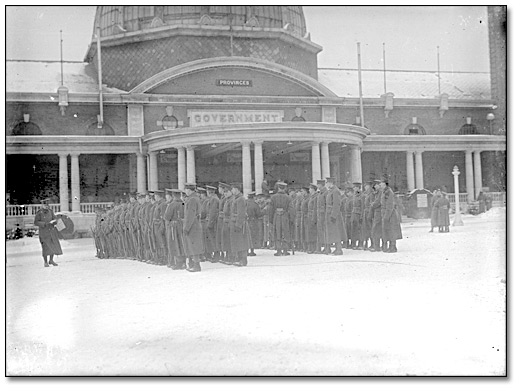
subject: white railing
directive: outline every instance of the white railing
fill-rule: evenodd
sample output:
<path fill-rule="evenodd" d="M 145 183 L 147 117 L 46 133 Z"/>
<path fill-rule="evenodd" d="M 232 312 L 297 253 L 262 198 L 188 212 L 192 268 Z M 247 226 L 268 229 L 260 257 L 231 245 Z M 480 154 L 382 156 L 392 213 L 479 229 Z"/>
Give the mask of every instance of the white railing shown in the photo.
<path fill-rule="evenodd" d="M 42 204 L 30 204 L 26 205 L 6 205 L 6 217 L 15 216 L 34 216 L 38 210 L 42 208 Z M 55 213 L 60 212 L 60 204 L 49 204 L 50 209 Z"/>
<path fill-rule="evenodd" d="M 100 208 L 104 209 L 113 204 L 114 203 L 108 202 L 96 202 L 94 203 L 80 203 L 80 211 L 83 213 L 95 213 L 96 209 Z"/>
<path fill-rule="evenodd" d="M 460 193 L 459 196 L 459 203 L 467 203 L 468 201 L 468 194 L 466 193 Z M 447 196 L 450 202 L 450 204 L 454 204 L 456 200 L 455 197 L 455 193 L 448 193 Z"/>
<path fill-rule="evenodd" d="M 28 205 L 6 205 L 6 217 L 34 216 L 39 209 L 43 206 L 40 204 L 30 204 Z M 97 203 L 80 203 L 80 211 L 83 213 L 95 213 L 97 208 L 106 208 L 114 203 L 110 202 L 99 202 Z M 60 204 L 50 204 L 49 206 L 54 213 L 60 212 Z"/>

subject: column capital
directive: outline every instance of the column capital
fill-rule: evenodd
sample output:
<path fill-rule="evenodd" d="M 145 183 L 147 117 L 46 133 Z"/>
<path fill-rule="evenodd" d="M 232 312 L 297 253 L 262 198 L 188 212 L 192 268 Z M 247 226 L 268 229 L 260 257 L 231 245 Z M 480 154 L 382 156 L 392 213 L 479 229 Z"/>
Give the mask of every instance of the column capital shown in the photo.
<path fill-rule="evenodd" d="M 320 142 L 316 141 L 312 141 L 312 146 L 319 146 Z"/>
<path fill-rule="evenodd" d="M 72 152 L 68 154 L 72 157 L 79 157 L 80 153 L 74 152 Z"/>
<path fill-rule="evenodd" d="M 473 153 L 477 154 L 478 153 L 479 154 L 485 150 L 472 150 Z"/>
<path fill-rule="evenodd" d="M 185 147 L 187 151 L 192 151 L 194 150 L 194 146 L 190 145 L 186 146 Z"/>
<path fill-rule="evenodd" d="M 60 157 L 64 157 L 66 158 L 69 154 L 70 153 L 58 153 L 57 155 Z"/>
<path fill-rule="evenodd" d="M 241 144 L 244 148 L 246 146 L 250 147 L 251 141 L 242 141 Z"/>
<path fill-rule="evenodd" d="M 138 152 L 134 154 L 139 158 L 143 158 L 147 155 L 144 153 Z"/>
<path fill-rule="evenodd" d="M 415 153 L 416 155 L 420 155 L 425 151 L 421 150 L 416 150 Z"/>
<path fill-rule="evenodd" d="M 149 151 L 148 154 L 150 156 L 154 156 L 158 155 L 158 151 Z"/>
<path fill-rule="evenodd" d="M 322 141 L 321 144 L 326 145 L 330 144 L 332 142 L 328 141 Z"/>
<path fill-rule="evenodd" d="M 253 141 L 254 145 L 262 145 L 263 143 L 263 141 L 258 140 L 254 140 L 256 141 Z"/>

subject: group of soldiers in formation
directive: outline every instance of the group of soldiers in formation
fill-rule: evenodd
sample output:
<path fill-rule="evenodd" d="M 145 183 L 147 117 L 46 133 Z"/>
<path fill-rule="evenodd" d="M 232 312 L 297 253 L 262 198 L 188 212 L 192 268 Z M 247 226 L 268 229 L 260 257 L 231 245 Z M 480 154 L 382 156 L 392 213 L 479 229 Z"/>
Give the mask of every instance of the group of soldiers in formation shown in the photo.
<path fill-rule="evenodd" d="M 344 249 L 397 252 L 396 240 L 401 239 L 400 215 L 396 196 L 385 179 L 365 182 L 363 191 L 361 183 L 348 184 L 342 191 L 337 187 L 335 178 L 331 177 L 303 187 L 290 189 L 285 182 L 277 181 L 273 192 L 263 188 L 263 193 L 250 192 L 245 198 L 241 183 L 229 184 L 220 182 L 217 188 L 210 185 L 199 187 L 193 183 L 187 183 L 184 190 L 168 189 L 131 194 L 128 199 L 107 210 L 98 210 L 93 234 L 98 258 L 126 258 L 159 265 L 165 265 L 172 269 L 186 269 L 191 272 L 201 271 L 201 261 L 217 262 L 238 266 L 247 266 L 247 256 L 256 256 L 255 249 L 272 249 L 276 251 L 275 256 L 288 256 L 296 253 L 342 255 Z"/>

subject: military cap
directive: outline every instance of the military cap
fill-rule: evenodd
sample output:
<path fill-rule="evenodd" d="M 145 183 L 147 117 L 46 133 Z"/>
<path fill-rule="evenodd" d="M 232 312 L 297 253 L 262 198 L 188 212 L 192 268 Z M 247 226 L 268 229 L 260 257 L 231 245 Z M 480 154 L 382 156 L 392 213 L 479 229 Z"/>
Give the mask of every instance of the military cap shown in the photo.
<path fill-rule="evenodd" d="M 264 194 L 261 190 L 261 192 L 257 192 L 256 195 L 257 196 L 264 196 Z"/>
<path fill-rule="evenodd" d="M 166 191 L 172 194 L 179 194 L 183 193 L 183 190 L 172 188 L 170 189 L 166 189 Z"/>
<path fill-rule="evenodd" d="M 303 189 L 307 191 L 309 190 L 309 186 L 304 185 L 299 188 L 302 189 L 303 191 Z"/>
<path fill-rule="evenodd" d="M 198 193 L 202 193 L 206 194 L 206 190 L 207 192 L 206 188 L 202 187 L 198 187 L 196 188 Z"/>
<path fill-rule="evenodd" d="M 375 179 L 372 181 L 374 185 L 377 184 L 381 183 L 382 181 L 379 179 Z"/>
<path fill-rule="evenodd" d="M 361 187 L 362 183 L 358 182 L 353 182 L 353 186 L 356 187 Z"/>
<path fill-rule="evenodd" d="M 319 179 L 315 182 L 317 182 L 317 185 L 325 185 L 326 181 L 325 179 Z"/>
<path fill-rule="evenodd" d="M 194 189 L 196 189 L 197 185 L 196 183 L 187 182 L 186 184 L 185 182 L 185 187 L 190 187 Z"/>
<path fill-rule="evenodd" d="M 316 185 L 312 183 L 311 184 L 310 182 L 309 187 L 314 189 L 317 190 L 317 185 Z"/>
<path fill-rule="evenodd" d="M 254 191 L 250 192 L 249 191 L 248 196 L 249 198 L 253 198 L 255 196 L 256 192 Z"/>
<path fill-rule="evenodd" d="M 164 195 L 165 191 L 161 190 L 155 190 L 151 192 L 156 195 L 157 194 L 161 196 Z"/>
<path fill-rule="evenodd" d="M 209 185 L 206 185 L 206 190 L 210 191 L 215 192 L 217 188 L 213 186 Z"/>
<path fill-rule="evenodd" d="M 49 203 L 51 199 L 49 198 L 43 198 L 45 199 L 41 199 L 41 203 Z"/>
<path fill-rule="evenodd" d="M 367 180 L 363 183 L 365 184 L 372 185 L 373 181 L 374 180 Z"/>
<path fill-rule="evenodd" d="M 230 185 L 226 183 L 220 182 L 219 182 L 218 186 L 224 189 L 230 189 Z"/>
<path fill-rule="evenodd" d="M 146 192 L 150 195 L 154 195 L 154 191 L 152 190 L 150 190 Z"/>
<path fill-rule="evenodd" d="M 336 178 L 334 177 L 328 177 L 327 176 L 326 181 L 330 183 L 334 183 L 336 182 Z"/>
<path fill-rule="evenodd" d="M 137 194 L 137 198 L 142 198 L 146 197 L 147 193 L 137 193 L 136 196 Z"/>

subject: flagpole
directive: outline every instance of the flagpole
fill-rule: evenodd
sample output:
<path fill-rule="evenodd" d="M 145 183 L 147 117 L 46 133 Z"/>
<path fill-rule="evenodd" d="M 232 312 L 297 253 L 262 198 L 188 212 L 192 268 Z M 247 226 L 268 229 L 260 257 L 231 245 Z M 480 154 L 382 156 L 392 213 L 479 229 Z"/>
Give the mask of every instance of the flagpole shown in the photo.
<path fill-rule="evenodd" d="M 385 43 L 383 43 L 383 63 L 384 81 L 384 91 L 385 95 L 387 93 L 386 80 L 386 69 L 385 52 Z"/>
<path fill-rule="evenodd" d="M 439 96 L 441 93 L 440 76 L 440 61 L 439 46 L 437 46 L 437 57 L 438 81 L 438 88 Z"/>
<path fill-rule="evenodd" d="M 99 26 L 97 28 L 97 46 L 98 68 L 98 73 L 99 95 L 99 102 L 100 112 L 98 122 L 98 128 L 102 128 L 104 120 L 103 115 L 103 104 L 102 81 L 102 73 L 101 50 L 101 41 L 100 43 L 101 30 Z"/>
<path fill-rule="evenodd" d="M 61 61 L 60 59 L 61 71 L 61 86 L 63 86 L 63 43 L 62 34 L 62 30 L 60 30 L 60 55 Z"/>
<path fill-rule="evenodd" d="M 359 88 L 359 104 L 360 108 L 361 126 L 363 127 L 365 126 L 364 117 L 363 101 L 362 96 L 362 85 L 361 64 L 361 57 L 360 48 L 360 44 L 358 41 L 357 45 L 358 59 L 358 68 Z"/>

